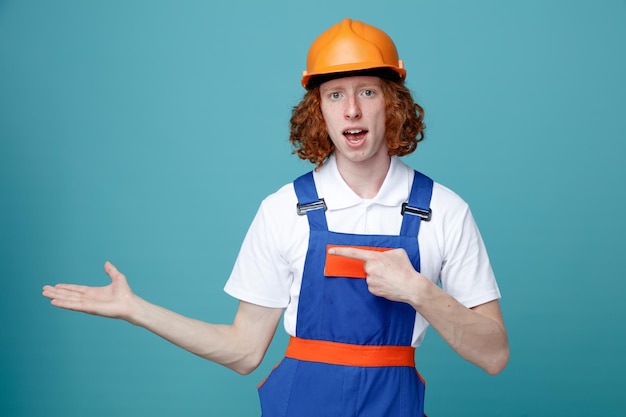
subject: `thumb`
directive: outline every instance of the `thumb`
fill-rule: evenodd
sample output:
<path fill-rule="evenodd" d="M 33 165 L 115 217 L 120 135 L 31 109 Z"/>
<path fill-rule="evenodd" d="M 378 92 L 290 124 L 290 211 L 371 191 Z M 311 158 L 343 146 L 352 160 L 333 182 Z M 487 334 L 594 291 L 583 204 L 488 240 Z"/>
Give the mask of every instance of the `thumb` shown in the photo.
<path fill-rule="evenodd" d="M 121 278 L 124 279 L 124 275 L 120 272 L 118 270 L 111 262 L 107 261 L 106 261 L 104 265 L 104 269 L 107 274 L 108 274 L 112 281 L 115 281 Z"/>

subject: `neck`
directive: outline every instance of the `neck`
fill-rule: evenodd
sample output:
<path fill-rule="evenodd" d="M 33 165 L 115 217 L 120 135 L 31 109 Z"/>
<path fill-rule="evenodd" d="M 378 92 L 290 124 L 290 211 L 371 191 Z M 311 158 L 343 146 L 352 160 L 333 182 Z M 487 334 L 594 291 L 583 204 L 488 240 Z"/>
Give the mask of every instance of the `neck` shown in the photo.
<path fill-rule="evenodd" d="M 382 158 L 375 163 L 365 163 L 361 164 L 357 163 L 343 163 L 342 159 L 337 158 L 337 167 L 341 176 L 350 188 L 360 197 L 366 199 L 374 198 L 378 193 L 387 175 L 390 165 L 391 157 Z"/>

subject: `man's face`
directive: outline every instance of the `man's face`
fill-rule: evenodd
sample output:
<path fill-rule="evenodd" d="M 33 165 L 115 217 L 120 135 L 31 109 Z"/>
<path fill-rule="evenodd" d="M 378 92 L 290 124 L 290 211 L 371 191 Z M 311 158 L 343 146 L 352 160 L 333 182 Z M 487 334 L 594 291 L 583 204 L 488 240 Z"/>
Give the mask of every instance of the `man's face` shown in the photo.
<path fill-rule="evenodd" d="M 329 136 L 334 145 L 338 165 L 355 164 L 361 165 L 388 161 L 387 146 L 385 139 L 385 102 L 381 86 L 380 78 L 373 76 L 354 76 L 331 80 L 324 83 L 320 87 L 321 101 L 321 109 Z"/>

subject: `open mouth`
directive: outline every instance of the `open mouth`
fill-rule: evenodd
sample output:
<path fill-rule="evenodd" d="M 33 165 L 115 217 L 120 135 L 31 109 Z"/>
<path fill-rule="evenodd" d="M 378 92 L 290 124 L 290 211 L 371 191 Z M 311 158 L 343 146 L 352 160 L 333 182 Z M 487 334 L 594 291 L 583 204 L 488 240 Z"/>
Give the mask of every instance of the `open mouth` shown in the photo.
<path fill-rule="evenodd" d="M 345 131 L 344 130 L 343 134 L 350 143 L 358 143 L 364 138 L 368 131 L 367 130 L 359 129 L 349 129 Z"/>

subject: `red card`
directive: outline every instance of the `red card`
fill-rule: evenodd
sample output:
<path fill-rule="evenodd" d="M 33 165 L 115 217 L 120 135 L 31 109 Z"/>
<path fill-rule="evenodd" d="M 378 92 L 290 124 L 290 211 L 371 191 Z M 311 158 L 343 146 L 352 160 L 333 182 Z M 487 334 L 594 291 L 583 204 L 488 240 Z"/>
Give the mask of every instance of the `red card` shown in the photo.
<path fill-rule="evenodd" d="M 392 249 L 390 248 L 360 246 L 351 246 L 327 245 L 326 250 L 326 258 L 324 270 L 324 275 L 328 277 L 366 278 L 366 274 L 364 270 L 364 261 L 337 255 L 328 254 L 328 249 L 335 247 L 349 247 L 382 252 Z"/>

